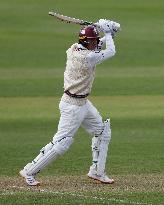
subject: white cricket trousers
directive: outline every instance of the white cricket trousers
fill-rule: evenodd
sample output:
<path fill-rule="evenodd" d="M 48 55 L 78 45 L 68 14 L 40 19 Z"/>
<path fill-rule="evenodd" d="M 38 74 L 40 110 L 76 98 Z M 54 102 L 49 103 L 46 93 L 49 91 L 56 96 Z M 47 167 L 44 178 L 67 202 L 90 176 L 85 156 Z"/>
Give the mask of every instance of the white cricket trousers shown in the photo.
<path fill-rule="evenodd" d="M 99 136 L 102 132 L 104 129 L 104 123 L 102 122 L 102 118 L 97 110 L 88 99 L 86 103 L 86 104 L 82 106 L 72 105 L 61 100 L 59 105 L 60 113 L 61 114 L 57 132 L 53 138 L 52 142 L 51 142 L 41 149 L 41 151 L 39 155 L 34 159 L 32 163 L 26 165 L 26 167 L 25 167 L 27 175 L 33 175 L 37 173 L 45 167 L 59 156 L 64 154 L 69 148 L 73 141 L 76 132 L 80 126 L 84 127 L 86 131 L 93 135 Z M 96 155 L 97 157 L 97 153 L 96 151 Z"/>
<path fill-rule="evenodd" d="M 70 104 L 63 101 L 60 101 L 59 106 L 61 117 L 60 115 L 60 120 L 58 126 L 58 130 L 56 134 L 54 135 L 53 139 L 53 143 L 58 142 L 64 138 L 70 137 L 73 138 L 76 132 L 81 125 L 89 134 L 94 135 L 99 135 L 102 133 L 104 126 L 104 122 L 103 124 L 102 118 L 97 110 L 88 99 L 86 103 L 86 104 L 81 106 L 75 105 Z"/>

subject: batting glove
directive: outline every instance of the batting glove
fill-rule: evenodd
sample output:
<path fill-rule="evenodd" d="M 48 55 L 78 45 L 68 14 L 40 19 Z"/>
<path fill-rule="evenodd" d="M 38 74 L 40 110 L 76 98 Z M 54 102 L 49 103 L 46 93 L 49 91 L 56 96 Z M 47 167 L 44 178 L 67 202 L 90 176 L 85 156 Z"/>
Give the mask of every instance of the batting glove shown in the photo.
<path fill-rule="evenodd" d="M 120 30 L 120 24 L 116 22 L 104 19 L 100 19 L 97 24 L 98 24 L 101 31 L 105 33 L 111 33 L 113 35 L 118 31 Z"/>
<path fill-rule="evenodd" d="M 121 30 L 120 24 L 116 22 L 112 21 L 109 22 L 112 24 L 111 34 L 114 39 L 115 34 L 119 31 Z"/>
<path fill-rule="evenodd" d="M 107 33 L 111 33 L 111 27 L 110 22 L 105 19 L 100 19 L 98 22 L 99 27 L 102 32 Z"/>

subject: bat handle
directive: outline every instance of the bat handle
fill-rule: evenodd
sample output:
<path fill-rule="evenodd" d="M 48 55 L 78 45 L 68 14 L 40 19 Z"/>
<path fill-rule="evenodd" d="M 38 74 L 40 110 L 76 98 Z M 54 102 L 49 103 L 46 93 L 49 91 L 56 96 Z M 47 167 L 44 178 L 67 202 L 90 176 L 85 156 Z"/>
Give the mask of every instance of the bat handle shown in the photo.
<path fill-rule="evenodd" d="M 97 28 L 99 32 L 101 32 L 100 25 L 97 23 L 95 23 L 91 24 Z"/>

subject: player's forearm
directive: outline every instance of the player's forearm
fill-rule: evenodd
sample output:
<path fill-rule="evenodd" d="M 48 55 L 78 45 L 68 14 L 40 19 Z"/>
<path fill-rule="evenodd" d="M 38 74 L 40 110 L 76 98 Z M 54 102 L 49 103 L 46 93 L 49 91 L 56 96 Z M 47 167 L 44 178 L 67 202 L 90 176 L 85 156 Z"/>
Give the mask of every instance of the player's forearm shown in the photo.
<path fill-rule="evenodd" d="M 97 45 L 99 52 L 101 50 L 104 45 L 106 41 L 106 40 L 105 36 L 101 38 L 98 44 L 98 47 Z"/>
<path fill-rule="evenodd" d="M 98 52 L 99 53 L 92 54 L 95 55 L 94 58 L 91 59 L 94 59 L 94 62 L 92 63 L 99 64 L 105 60 L 106 60 L 111 57 L 115 55 L 116 51 L 115 52 L 115 47 L 114 42 L 110 33 L 106 33 L 105 35 L 105 39 L 106 47 L 105 49 Z"/>
<path fill-rule="evenodd" d="M 111 33 L 107 33 L 105 34 L 106 44 L 106 48 L 107 49 L 103 50 L 104 56 L 104 60 L 105 60 L 110 57 L 114 56 L 116 52 L 115 47 L 114 41 L 112 37 Z"/>
<path fill-rule="evenodd" d="M 110 33 L 106 33 L 105 35 L 105 39 L 106 47 L 104 50 L 99 51 L 95 51 L 91 52 L 88 56 L 88 62 L 90 67 L 92 67 L 96 65 L 97 64 L 99 64 L 105 60 L 106 60 L 111 57 L 115 55 L 116 51 L 115 52 L 115 47 L 114 42 Z"/>

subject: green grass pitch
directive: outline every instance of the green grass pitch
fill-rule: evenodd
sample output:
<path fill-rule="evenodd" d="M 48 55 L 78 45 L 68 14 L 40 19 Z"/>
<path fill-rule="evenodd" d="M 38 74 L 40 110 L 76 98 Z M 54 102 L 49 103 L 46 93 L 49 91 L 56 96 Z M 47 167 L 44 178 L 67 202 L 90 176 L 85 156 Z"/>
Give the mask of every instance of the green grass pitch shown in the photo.
<path fill-rule="evenodd" d="M 164 2 L 160 0 L 142 0 L 135 1 L 129 0 L 79 1 L 49 0 L 45 1 L 41 0 L 1 0 L 0 5 L 0 114 L 0 146 L 1 152 L 0 159 L 0 205 L 51 205 L 94 205 L 107 204 L 118 205 L 164 205 L 164 199 L 164 125 L 164 66 L 163 53 L 164 43 L 163 36 Z M 117 181 L 111 186 L 96 183 L 88 179 L 86 175 L 91 163 L 91 138 L 81 127 L 76 135 L 74 143 L 68 152 L 41 172 L 38 177 L 42 185 L 38 187 L 28 187 L 18 173 L 21 168 L 35 157 L 43 146 L 50 141 L 56 131 L 59 118 L 58 104 L 63 91 L 63 75 L 66 57 L 65 51 L 73 43 L 77 41 L 79 26 L 62 23 L 48 16 L 48 12 L 54 9 L 66 15 L 88 20 L 95 22 L 100 18 L 106 18 L 120 22 L 122 30 L 115 38 L 116 49 L 117 53 L 115 57 L 98 66 L 92 92 L 89 98 L 98 109 L 104 118 L 110 117 L 112 126 L 112 140 L 110 146 L 110 152 L 107 162 L 106 172 Z"/>

